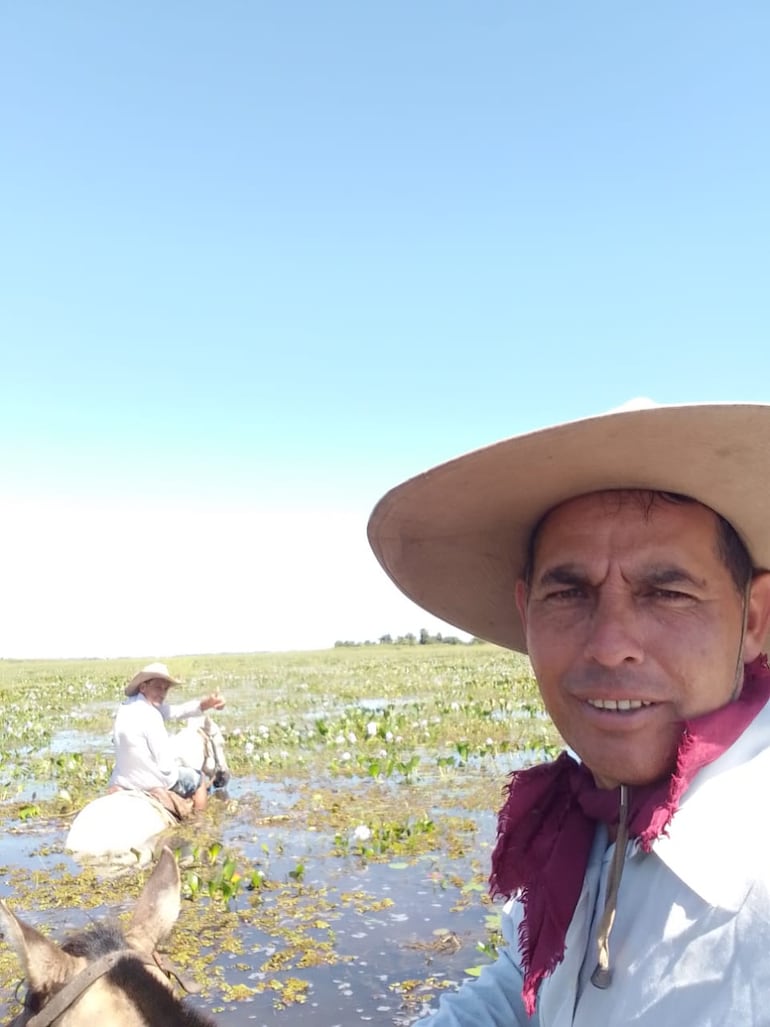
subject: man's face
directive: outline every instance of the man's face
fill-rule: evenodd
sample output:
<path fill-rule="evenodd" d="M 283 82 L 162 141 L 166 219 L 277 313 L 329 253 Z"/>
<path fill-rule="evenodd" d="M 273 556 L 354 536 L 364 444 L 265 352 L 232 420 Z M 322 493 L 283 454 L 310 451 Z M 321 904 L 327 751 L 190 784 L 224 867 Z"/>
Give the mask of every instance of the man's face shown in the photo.
<path fill-rule="evenodd" d="M 673 769 L 683 721 L 728 704 L 740 686 L 744 663 L 758 655 L 766 620 L 767 590 L 765 581 L 748 605 L 748 631 L 741 646 L 743 600 L 719 554 L 716 514 L 698 503 L 673 503 L 656 496 L 651 504 L 639 493 L 615 491 L 586 495 L 562 504 L 548 515 L 538 534 L 530 585 L 517 583 L 517 604 L 525 629 L 530 657 L 547 710 L 568 745 L 582 758 L 601 787 L 650 783 L 667 775 Z"/>
<path fill-rule="evenodd" d="M 165 702 L 168 691 L 171 686 L 170 682 L 160 679 L 155 678 L 144 682 L 139 686 L 139 690 L 151 704 L 159 707 Z"/>

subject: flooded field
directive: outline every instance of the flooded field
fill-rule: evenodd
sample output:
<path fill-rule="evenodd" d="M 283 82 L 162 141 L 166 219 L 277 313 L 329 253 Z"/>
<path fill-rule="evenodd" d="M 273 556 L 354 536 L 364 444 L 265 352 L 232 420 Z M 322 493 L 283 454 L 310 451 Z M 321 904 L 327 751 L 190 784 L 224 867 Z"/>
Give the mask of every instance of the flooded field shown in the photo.
<path fill-rule="evenodd" d="M 168 658 L 170 669 L 188 683 L 173 698 L 191 698 L 219 688 L 229 704 L 216 718 L 224 733 L 233 780 L 195 821 L 170 831 L 165 838 L 180 860 L 185 901 L 167 951 L 204 989 L 191 1002 L 213 1011 L 222 1025 L 307 1026 L 409 1025 L 438 1001 L 439 995 L 494 957 L 498 936 L 498 908 L 487 901 L 486 881 L 503 785 L 510 770 L 553 754 L 560 740 L 545 718 L 526 661 L 490 645 L 344 646 L 315 653 Z M 0 662 L 4 723 L 0 757 L 0 892 L 21 915 L 57 938 L 100 917 L 124 914 L 148 874 L 146 868 L 79 864 L 63 850 L 67 829 L 78 808 L 104 791 L 111 766 L 110 725 L 125 682 L 146 660 L 49 663 Z M 0 1021 L 19 1011 L 13 993 L 20 974 L 10 951 L 0 941 Z"/>

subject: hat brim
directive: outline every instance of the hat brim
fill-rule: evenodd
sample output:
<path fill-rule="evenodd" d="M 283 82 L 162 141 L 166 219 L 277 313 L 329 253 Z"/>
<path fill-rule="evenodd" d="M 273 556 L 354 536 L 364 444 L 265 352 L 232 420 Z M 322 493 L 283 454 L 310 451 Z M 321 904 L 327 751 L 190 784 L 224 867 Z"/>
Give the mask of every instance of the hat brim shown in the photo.
<path fill-rule="evenodd" d="M 167 675 L 157 672 L 146 672 L 142 671 L 135 675 L 129 683 L 125 687 L 124 691 L 126 696 L 129 697 L 136 695 L 139 691 L 140 686 L 147 681 L 157 679 L 168 682 L 171 686 L 176 686 L 181 684 L 181 682 Z"/>
<path fill-rule="evenodd" d="M 758 569 L 770 569 L 770 516 L 767 479 L 770 468 L 770 405 L 722 403 L 655 407 L 604 414 L 513 437 L 438 466 L 392 489 L 377 504 L 368 523 L 368 537 L 376 557 L 396 585 L 414 602 L 441 619 L 477 637 L 526 653 L 526 642 L 514 602 L 515 585 L 524 568 L 529 540 L 534 527 L 549 510 L 576 496 L 611 489 L 649 489 L 687 494 L 725 517 L 739 533 Z"/>

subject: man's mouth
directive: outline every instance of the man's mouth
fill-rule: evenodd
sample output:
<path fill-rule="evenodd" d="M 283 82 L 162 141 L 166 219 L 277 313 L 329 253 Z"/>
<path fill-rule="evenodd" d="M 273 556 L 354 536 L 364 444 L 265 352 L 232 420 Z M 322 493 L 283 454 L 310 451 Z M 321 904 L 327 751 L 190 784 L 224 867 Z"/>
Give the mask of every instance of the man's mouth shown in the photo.
<path fill-rule="evenodd" d="M 617 700 L 609 699 L 586 699 L 588 704 L 597 709 L 615 711 L 613 712 L 636 710 L 655 705 L 650 701 L 630 699 L 621 699 Z"/>

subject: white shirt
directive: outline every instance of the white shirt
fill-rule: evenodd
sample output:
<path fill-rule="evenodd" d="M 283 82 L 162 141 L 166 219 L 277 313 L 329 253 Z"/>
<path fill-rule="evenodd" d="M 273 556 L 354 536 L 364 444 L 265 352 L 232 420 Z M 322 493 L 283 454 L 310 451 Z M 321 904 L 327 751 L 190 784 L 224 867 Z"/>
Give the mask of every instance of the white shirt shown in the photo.
<path fill-rule="evenodd" d="M 596 964 L 596 929 L 603 909 L 609 863 L 614 846 L 607 846 L 606 827 L 599 826 L 574 916 L 567 931 L 565 959 L 540 986 L 537 1012 L 529 1019 L 522 1008 L 517 930 L 522 910 L 516 899 L 505 905 L 502 920 L 508 946 L 480 977 L 441 999 L 439 1011 L 413 1027 L 628 1027 L 770 1027 L 770 703 L 729 750 L 696 775 L 670 825 L 668 836 L 655 841 L 652 852 L 645 855 L 633 841 L 628 844 L 610 943 L 611 986 L 603 991 L 589 981 Z"/>
<path fill-rule="evenodd" d="M 157 787 L 171 788 L 179 778 L 176 760 L 164 722 L 167 719 L 180 719 L 198 714 L 200 710 L 200 700 L 192 700 L 181 704 L 154 706 L 139 692 L 121 704 L 115 718 L 113 732 L 116 762 L 109 783 L 124 788 L 147 790 Z"/>

